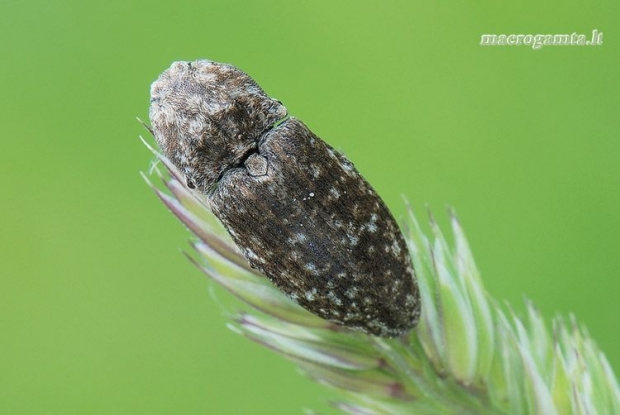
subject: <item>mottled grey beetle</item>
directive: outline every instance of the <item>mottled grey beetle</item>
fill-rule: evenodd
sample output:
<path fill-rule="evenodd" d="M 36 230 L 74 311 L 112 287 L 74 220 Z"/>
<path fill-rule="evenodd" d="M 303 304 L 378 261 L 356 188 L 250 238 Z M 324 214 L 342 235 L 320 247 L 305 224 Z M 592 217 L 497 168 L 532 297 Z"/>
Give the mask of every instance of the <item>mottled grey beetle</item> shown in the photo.
<path fill-rule="evenodd" d="M 202 60 L 194 62 L 176 62 L 152 84 L 150 118 L 156 140 L 166 156 L 185 174 L 187 185 L 204 194 L 210 208 L 225 226 L 252 266 L 262 272 L 278 287 L 300 305 L 324 319 L 378 336 L 391 337 L 404 335 L 418 323 L 420 312 L 420 298 L 406 244 L 393 217 L 381 199 L 347 159 L 314 134 L 300 121 L 287 115 L 287 109 L 278 101 L 271 98 L 245 73 L 230 65 Z"/>

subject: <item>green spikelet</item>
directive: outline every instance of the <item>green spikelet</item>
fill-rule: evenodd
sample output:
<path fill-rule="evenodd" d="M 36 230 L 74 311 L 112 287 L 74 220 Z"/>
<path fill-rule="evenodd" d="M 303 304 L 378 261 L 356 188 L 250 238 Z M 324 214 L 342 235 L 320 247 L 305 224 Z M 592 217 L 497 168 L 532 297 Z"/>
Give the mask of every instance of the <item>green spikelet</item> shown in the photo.
<path fill-rule="evenodd" d="M 454 246 L 449 244 L 431 217 L 431 236 L 424 235 L 410 208 L 405 233 L 422 294 L 422 320 L 406 340 L 376 338 L 336 326 L 309 313 L 291 301 L 258 272 L 250 268 L 223 228 L 202 202 L 199 195 L 186 188 L 180 175 L 170 163 L 158 154 L 161 163 L 152 172 L 163 184 L 155 186 L 144 176 L 162 201 L 197 237 L 193 240 L 194 254 L 189 257 L 204 273 L 249 306 L 232 317 L 230 329 L 271 349 L 297 364 L 308 377 L 341 391 L 342 401 L 332 405 L 346 413 L 361 414 L 620 414 L 620 387 L 608 362 L 584 328 L 579 326 L 574 318 L 555 318 L 549 331 L 538 311 L 528 301 L 525 316 L 518 316 L 507 307 L 502 307 L 486 293 L 463 232 L 453 212 L 451 217 Z"/>

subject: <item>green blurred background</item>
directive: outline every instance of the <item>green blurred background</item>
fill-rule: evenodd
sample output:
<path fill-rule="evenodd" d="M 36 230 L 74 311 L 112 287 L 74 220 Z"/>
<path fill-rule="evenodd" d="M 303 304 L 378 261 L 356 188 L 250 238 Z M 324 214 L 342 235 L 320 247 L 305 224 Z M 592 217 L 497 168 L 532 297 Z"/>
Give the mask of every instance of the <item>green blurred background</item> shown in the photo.
<path fill-rule="evenodd" d="M 502 3 L 484 0 L 479 2 L 281 1 L 109 1 L 105 2 L 4 0 L 0 5 L 0 39 L 2 51 L 0 106 L 2 213 L 0 217 L 0 408 L 2 414 L 115 414 L 296 413 L 307 407 L 324 409 L 329 391 L 298 375 L 293 365 L 226 329 L 225 308 L 235 304 L 221 289 L 210 295 L 211 285 L 180 253 L 189 235 L 155 197 L 138 174 L 148 169 L 152 157 L 137 137 L 145 132 L 134 117 L 148 118 L 149 85 L 172 61 L 204 58 L 233 63 L 247 72 L 329 143 L 344 151 L 384 198 L 398 218 L 406 212 L 400 195 L 405 195 L 422 216 L 427 202 L 445 226 L 447 204 L 454 207 L 462 220 L 489 293 L 522 312 L 524 296 L 532 299 L 548 319 L 557 313 L 574 313 L 589 329 L 618 372 L 620 365 L 619 307 L 620 283 L 620 48 L 617 0 Z M 604 32 L 603 47 L 480 47 L 482 33 L 589 33 L 593 28 Z"/>

